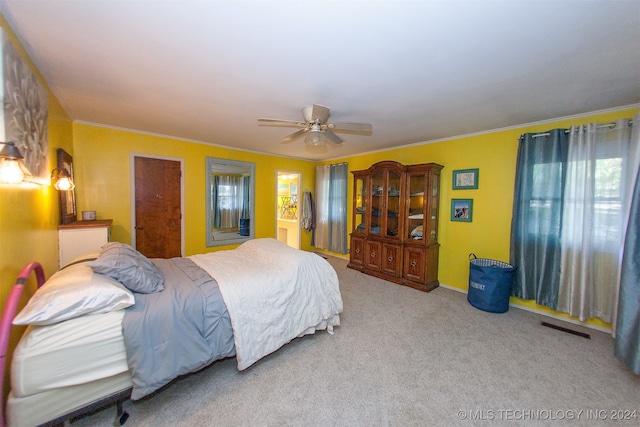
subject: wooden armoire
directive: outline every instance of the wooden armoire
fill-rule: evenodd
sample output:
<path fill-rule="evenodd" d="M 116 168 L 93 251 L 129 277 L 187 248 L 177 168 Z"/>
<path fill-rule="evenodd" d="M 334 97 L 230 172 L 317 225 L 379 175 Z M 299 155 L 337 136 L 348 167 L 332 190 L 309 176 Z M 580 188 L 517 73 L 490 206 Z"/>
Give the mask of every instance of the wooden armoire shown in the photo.
<path fill-rule="evenodd" d="M 440 185 L 440 172 L 443 166 L 435 163 L 404 165 L 394 161 L 383 161 L 375 164 L 366 170 L 352 171 L 354 177 L 353 200 L 353 229 L 350 235 L 350 261 L 347 267 L 393 282 L 428 292 L 438 286 L 438 256 L 439 252 L 438 231 Z"/>

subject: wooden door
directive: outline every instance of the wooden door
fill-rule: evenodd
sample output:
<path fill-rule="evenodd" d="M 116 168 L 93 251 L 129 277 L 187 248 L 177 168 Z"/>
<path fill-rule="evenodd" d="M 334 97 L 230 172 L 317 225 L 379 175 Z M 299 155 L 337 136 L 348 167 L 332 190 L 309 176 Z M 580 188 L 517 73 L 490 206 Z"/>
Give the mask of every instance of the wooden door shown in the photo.
<path fill-rule="evenodd" d="M 135 221 L 136 249 L 146 256 L 152 258 L 168 258 L 181 256 L 181 164 L 177 161 L 140 157 L 134 157 L 135 177 Z"/>

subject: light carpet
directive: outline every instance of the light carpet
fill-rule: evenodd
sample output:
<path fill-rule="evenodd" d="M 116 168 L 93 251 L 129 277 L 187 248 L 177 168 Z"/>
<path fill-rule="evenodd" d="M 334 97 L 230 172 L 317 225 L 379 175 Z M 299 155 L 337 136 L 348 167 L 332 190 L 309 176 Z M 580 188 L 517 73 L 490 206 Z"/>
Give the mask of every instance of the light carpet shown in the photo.
<path fill-rule="evenodd" d="M 148 399 L 123 404 L 131 416 L 125 426 L 470 426 L 507 422 L 511 425 L 638 425 L 640 418 L 640 378 L 632 373 L 613 354 L 613 338 L 606 333 L 568 324 L 529 312 L 512 308 L 507 313 L 493 314 L 476 309 L 467 302 L 465 294 L 442 288 L 426 293 L 378 279 L 346 268 L 346 260 L 328 257 L 338 274 L 344 302 L 341 326 L 337 327 L 333 336 L 323 332 L 296 339 L 241 373 L 237 370 L 235 359 L 220 361 L 197 373 L 178 379 Z M 112 426 L 115 414 L 114 407 L 74 422 L 74 426 Z M 541 321 L 565 326 L 592 335 L 589 339 L 541 326 Z"/>

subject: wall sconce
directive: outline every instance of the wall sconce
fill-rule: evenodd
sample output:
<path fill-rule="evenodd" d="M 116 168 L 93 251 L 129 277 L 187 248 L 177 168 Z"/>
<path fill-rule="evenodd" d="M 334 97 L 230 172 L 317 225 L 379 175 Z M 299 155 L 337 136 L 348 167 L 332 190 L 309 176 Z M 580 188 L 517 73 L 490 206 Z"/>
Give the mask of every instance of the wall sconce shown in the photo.
<path fill-rule="evenodd" d="M 75 184 L 74 184 L 70 174 L 65 168 L 59 169 L 57 168 L 52 170 L 51 180 L 55 189 L 62 191 L 67 191 L 71 190 L 75 188 Z"/>
<path fill-rule="evenodd" d="M 24 157 L 14 142 L 0 142 L 4 146 L 0 153 L 0 184 L 18 184 L 24 182 L 29 182 L 33 178 L 23 161 Z"/>

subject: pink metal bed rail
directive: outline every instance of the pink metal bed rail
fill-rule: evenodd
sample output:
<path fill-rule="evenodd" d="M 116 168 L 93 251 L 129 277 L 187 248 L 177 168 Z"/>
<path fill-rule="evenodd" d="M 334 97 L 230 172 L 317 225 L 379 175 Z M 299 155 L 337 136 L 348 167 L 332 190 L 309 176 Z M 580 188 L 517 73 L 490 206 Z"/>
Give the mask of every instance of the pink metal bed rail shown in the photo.
<path fill-rule="evenodd" d="M 38 262 L 31 262 L 24 267 L 18 276 L 7 300 L 0 325 L 0 372 L 4 382 L 4 376 L 6 365 L 6 359 L 13 318 L 14 319 L 24 286 L 31 273 L 34 272 L 37 280 L 37 287 L 40 288 L 45 282 L 45 276 L 43 268 Z M 0 398 L 3 398 L 0 402 L 0 427 L 5 427 L 4 408 L 4 386 L 0 391 Z"/>

